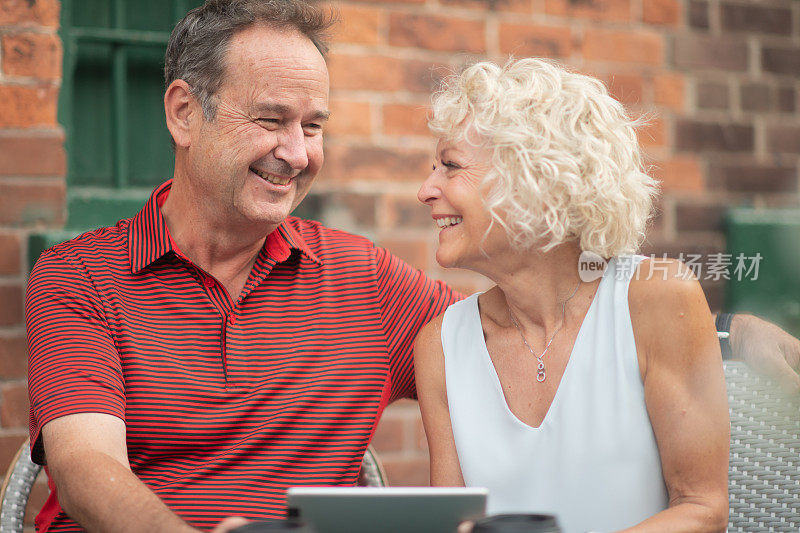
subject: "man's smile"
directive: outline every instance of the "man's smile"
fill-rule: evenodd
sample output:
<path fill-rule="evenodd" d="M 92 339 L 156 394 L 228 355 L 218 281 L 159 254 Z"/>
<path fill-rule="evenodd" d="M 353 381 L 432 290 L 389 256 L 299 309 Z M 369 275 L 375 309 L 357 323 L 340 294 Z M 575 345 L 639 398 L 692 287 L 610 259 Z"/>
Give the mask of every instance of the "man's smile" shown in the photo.
<path fill-rule="evenodd" d="M 249 167 L 251 171 L 266 181 L 276 185 L 287 185 L 291 182 L 292 178 L 278 175 L 259 170 L 253 167 Z"/>

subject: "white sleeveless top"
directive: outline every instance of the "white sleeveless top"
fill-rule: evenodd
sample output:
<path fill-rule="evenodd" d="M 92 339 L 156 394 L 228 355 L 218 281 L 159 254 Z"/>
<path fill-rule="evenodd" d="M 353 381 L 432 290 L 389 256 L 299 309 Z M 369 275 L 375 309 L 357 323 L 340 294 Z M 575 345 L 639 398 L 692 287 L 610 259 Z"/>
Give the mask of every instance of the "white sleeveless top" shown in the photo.
<path fill-rule="evenodd" d="M 489 488 L 488 513 L 541 512 L 556 514 L 565 533 L 582 533 L 588 531 L 611 531 L 631 526 L 668 507 L 668 499 L 656 443 L 646 408 L 628 305 L 628 288 L 633 272 L 643 257 L 627 256 L 611 260 L 580 329 L 553 402 L 539 429 L 521 422 L 508 408 L 482 333 L 477 294 L 450 306 L 445 312 L 441 333 L 445 362 L 446 389 L 454 437 L 463 476 L 467 487 Z"/>

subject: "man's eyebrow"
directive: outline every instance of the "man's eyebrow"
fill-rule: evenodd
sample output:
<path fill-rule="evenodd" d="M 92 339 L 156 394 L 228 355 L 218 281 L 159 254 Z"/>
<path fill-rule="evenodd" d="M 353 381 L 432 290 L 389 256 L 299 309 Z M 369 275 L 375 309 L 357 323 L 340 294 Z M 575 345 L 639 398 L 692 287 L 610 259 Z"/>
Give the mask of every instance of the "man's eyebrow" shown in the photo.
<path fill-rule="evenodd" d="M 290 112 L 291 108 L 287 105 L 276 103 L 262 103 L 260 104 L 256 104 L 255 109 L 258 113 L 272 113 L 280 115 L 286 114 Z M 310 117 L 311 120 L 326 120 L 331 116 L 329 111 L 316 110 Z"/>

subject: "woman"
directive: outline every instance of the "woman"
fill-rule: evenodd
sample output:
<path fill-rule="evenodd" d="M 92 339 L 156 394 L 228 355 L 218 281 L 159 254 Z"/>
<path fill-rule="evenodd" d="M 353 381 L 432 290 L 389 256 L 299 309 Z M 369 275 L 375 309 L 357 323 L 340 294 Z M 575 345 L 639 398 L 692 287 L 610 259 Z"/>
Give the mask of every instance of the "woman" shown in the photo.
<path fill-rule="evenodd" d="M 642 240 L 657 185 L 643 170 L 633 122 L 598 81 L 538 59 L 521 59 L 500 67 L 487 62 L 475 64 L 449 81 L 434 98 L 431 129 L 439 138 L 434 169 L 417 194 L 441 229 L 436 257 L 441 266 L 472 269 L 491 279 L 496 286 L 452 306 L 420 332 L 415 348 L 418 395 L 430 451 L 432 485 L 489 487 L 489 512 L 548 512 L 556 514 L 566 532 L 605 531 L 725 531 L 727 520 L 728 414 L 720 352 L 710 313 L 699 284 L 679 262 L 631 256 Z M 610 260 L 602 277 L 581 276 L 578 266 L 582 251 Z"/>

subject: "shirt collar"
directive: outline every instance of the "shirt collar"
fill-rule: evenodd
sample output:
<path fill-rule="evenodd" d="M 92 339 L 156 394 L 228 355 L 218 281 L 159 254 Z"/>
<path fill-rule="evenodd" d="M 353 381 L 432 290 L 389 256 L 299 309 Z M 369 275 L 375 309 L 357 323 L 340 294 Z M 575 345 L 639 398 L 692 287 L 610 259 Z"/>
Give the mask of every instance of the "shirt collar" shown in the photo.
<path fill-rule="evenodd" d="M 137 213 L 130 223 L 128 232 L 129 250 L 129 257 L 132 273 L 136 274 L 168 253 L 177 251 L 174 246 L 160 207 L 166 199 L 171 188 L 172 180 L 168 180 L 154 190 L 144 207 Z M 316 263 L 321 264 L 320 260 L 311 250 L 303 238 L 288 221 L 284 220 L 267 238 L 262 251 L 279 262 L 285 261 L 289 256 L 291 250 L 298 250 Z"/>

